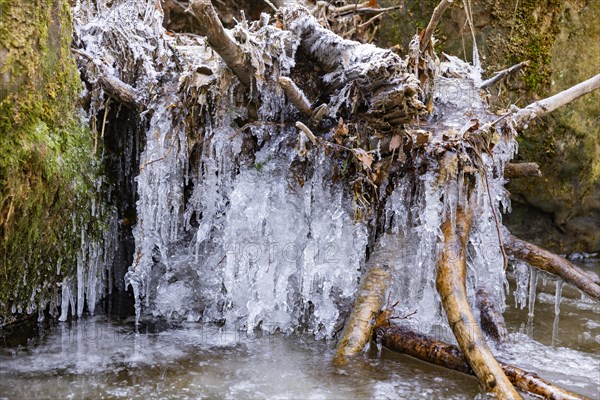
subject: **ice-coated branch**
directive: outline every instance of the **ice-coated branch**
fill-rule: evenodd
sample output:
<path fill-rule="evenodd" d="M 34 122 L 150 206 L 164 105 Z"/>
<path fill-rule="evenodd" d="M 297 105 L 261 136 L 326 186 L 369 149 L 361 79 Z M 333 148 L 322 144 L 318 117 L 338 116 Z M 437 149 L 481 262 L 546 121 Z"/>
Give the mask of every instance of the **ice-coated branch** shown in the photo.
<path fill-rule="evenodd" d="M 513 120 L 516 126 L 524 126 L 531 120 L 535 118 L 549 113 L 564 105 L 568 104 L 582 96 L 600 88 L 600 74 L 593 77 L 559 93 L 547 98 L 535 102 L 522 109 L 518 110 L 513 116 Z"/>
<path fill-rule="evenodd" d="M 486 80 L 481 83 L 480 88 L 482 89 L 488 87 L 492 85 L 511 73 L 517 71 L 530 64 L 530 60 L 527 60 L 512 66 L 499 72 L 491 78 Z"/>
<path fill-rule="evenodd" d="M 209 46 L 218 53 L 227 65 L 246 87 L 250 87 L 254 73 L 250 63 L 241 47 L 228 33 L 223 26 L 210 0 L 192 0 L 190 4 L 190 9 L 199 22 L 200 34 L 207 37 Z"/>
<path fill-rule="evenodd" d="M 600 301 L 600 287 L 597 276 L 592 276 L 588 273 L 571 264 L 568 260 L 556 254 L 550 252 L 531 243 L 522 240 L 510 234 L 504 245 L 507 253 L 514 257 L 524 261 L 532 266 L 557 276 L 574 286 L 592 298 L 596 300 Z"/>
<path fill-rule="evenodd" d="M 531 177 L 538 177 L 542 176 L 538 163 L 529 162 L 524 163 L 507 163 L 504 170 L 504 177 L 507 179 L 511 179 Z"/>
<path fill-rule="evenodd" d="M 453 1 L 454 0 L 442 0 L 434 10 L 431 18 L 420 41 L 420 50 L 423 51 L 426 49 L 430 41 L 434 31 L 440 21 L 443 14 Z"/>
<path fill-rule="evenodd" d="M 83 50 L 73 48 L 72 51 L 76 54 L 87 60 L 90 65 L 93 64 L 97 66 L 99 70 L 99 73 L 97 81 L 104 91 L 119 102 L 128 107 L 140 112 L 146 109 L 146 105 L 140 100 L 141 97 L 139 92 L 134 88 L 112 75 L 108 71 L 108 66 Z"/>

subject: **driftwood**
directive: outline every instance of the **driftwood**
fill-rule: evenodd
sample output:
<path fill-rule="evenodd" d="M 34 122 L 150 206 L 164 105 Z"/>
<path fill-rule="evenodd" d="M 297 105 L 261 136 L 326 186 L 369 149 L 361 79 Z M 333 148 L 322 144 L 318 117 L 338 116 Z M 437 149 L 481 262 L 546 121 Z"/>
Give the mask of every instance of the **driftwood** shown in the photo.
<path fill-rule="evenodd" d="M 513 179 L 531 177 L 538 177 L 542 176 L 538 163 L 528 162 L 526 163 L 507 163 L 504 170 L 504 177 L 507 179 Z"/>
<path fill-rule="evenodd" d="M 572 87 L 550 97 L 535 102 L 522 109 L 518 110 L 513 116 L 513 120 L 516 126 L 526 126 L 528 122 L 533 119 L 547 114 L 555 110 L 560 107 L 570 103 L 580 97 L 600 88 L 600 73 L 591 78 Z"/>
<path fill-rule="evenodd" d="M 496 342 L 498 343 L 502 343 L 506 341 L 508 337 L 508 331 L 502 314 L 491 300 L 488 293 L 482 288 L 477 291 L 476 296 L 477 306 L 480 311 L 480 319 L 482 330 Z"/>
<path fill-rule="evenodd" d="M 576 267 L 563 257 L 550 252 L 531 243 L 519 239 L 512 235 L 509 235 L 504 245 L 507 253 L 526 262 L 532 266 L 555 275 L 579 289 L 592 298 L 600 301 L 600 286 L 598 283 L 598 277 L 593 278 L 590 274 Z"/>
<path fill-rule="evenodd" d="M 454 230 L 449 216 L 441 227 L 444 235 L 444 244 L 441 254 L 438 259 L 438 269 L 436 281 L 436 286 L 450 326 L 460 346 L 473 370 L 486 391 L 502 399 L 520 399 L 519 395 L 505 375 L 490 350 L 481 331 L 478 327 L 467 300 L 465 284 L 466 274 L 466 247 L 473 217 L 472 211 L 459 209 L 456 213 L 456 226 Z"/>
<path fill-rule="evenodd" d="M 346 323 L 337 345 L 336 352 L 336 359 L 338 363 L 343 363 L 343 358 L 347 356 L 351 356 L 362 351 L 365 346 L 370 340 L 375 326 L 373 320 L 383 307 L 385 299 L 385 292 L 389 283 L 390 275 L 388 271 L 381 267 L 375 266 L 369 269 L 363 277 L 351 314 Z"/>
<path fill-rule="evenodd" d="M 376 342 L 393 351 L 402 353 L 439 366 L 451 369 L 471 375 L 475 375 L 473 369 L 462 352 L 457 346 L 432 339 L 424 335 L 417 333 L 406 327 L 400 326 L 392 326 L 390 327 L 380 327 L 376 329 L 374 336 Z M 502 372 L 514 386 L 520 390 L 540 396 L 546 399 L 567 400 L 586 399 L 585 397 L 558 387 L 540 377 L 536 374 L 505 363 L 499 363 Z"/>
<path fill-rule="evenodd" d="M 190 8 L 194 15 L 198 20 L 201 35 L 206 36 L 209 46 L 218 53 L 226 64 L 246 87 L 250 87 L 254 73 L 253 69 L 246 55 L 239 44 L 229 35 L 223 26 L 210 0 L 192 0 L 190 3 Z"/>

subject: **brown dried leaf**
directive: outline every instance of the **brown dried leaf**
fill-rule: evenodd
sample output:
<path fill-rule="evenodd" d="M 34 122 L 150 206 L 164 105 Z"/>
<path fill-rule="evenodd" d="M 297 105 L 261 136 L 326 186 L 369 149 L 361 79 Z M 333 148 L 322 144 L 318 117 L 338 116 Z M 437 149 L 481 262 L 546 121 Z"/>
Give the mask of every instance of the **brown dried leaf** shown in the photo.
<path fill-rule="evenodd" d="M 390 142 L 390 150 L 394 150 L 400 147 L 401 142 L 401 138 L 400 135 L 397 134 L 393 136 Z"/>
<path fill-rule="evenodd" d="M 352 150 L 354 154 L 360 162 L 366 169 L 370 169 L 371 166 L 374 158 L 372 154 L 370 154 L 364 150 L 359 148 L 357 149 L 352 149 Z"/>

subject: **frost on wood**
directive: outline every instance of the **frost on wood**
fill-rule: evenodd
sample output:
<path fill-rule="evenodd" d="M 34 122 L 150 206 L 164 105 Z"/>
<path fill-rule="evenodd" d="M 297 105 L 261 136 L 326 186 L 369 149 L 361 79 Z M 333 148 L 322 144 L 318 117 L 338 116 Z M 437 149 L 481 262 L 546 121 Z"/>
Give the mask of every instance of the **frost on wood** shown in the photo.
<path fill-rule="evenodd" d="M 240 47 L 252 77 L 247 83 L 222 56 L 210 38 L 188 35 L 167 35 L 161 25 L 162 13 L 156 2 L 116 0 L 74 10 L 77 24 L 76 46 L 97 61 L 81 64 L 89 83 L 95 83 L 105 71 L 137 91 L 147 110 L 141 113 L 147 128 L 137 181 L 137 221 L 133 231 L 136 249 L 125 281 L 134 289 L 137 316 L 152 315 L 180 320 L 218 322 L 249 331 L 306 331 L 330 339 L 340 330 L 352 304 L 367 263 L 387 265 L 391 276 L 388 289 L 392 298 L 402 298 L 401 311 L 418 310 L 412 322 L 424 329 L 446 323 L 434 284 L 442 225 L 447 218 L 454 227 L 458 207 L 477 209 L 467 247 L 466 295 L 473 309 L 477 289 L 484 288 L 493 302 L 504 308 L 505 278 L 500 242 L 501 212 L 510 208 L 503 170 L 516 151 L 513 124 L 489 112 L 479 92 L 481 77 L 478 69 L 452 56 L 429 58 L 426 68 L 436 73 L 422 82 L 416 77 L 423 65 L 371 45 L 347 40 L 327 29 L 306 9 L 296 5 L 282 6 L 274 24 L 267 15 L 256 21 L 241 20 L 234 28 L 223 32 Z M 103 109 L 105 94 L 101 86 L 91 85 L 91 114 Z M 294 83 L 294 91 L 285 91 L 288 82 Z"/>

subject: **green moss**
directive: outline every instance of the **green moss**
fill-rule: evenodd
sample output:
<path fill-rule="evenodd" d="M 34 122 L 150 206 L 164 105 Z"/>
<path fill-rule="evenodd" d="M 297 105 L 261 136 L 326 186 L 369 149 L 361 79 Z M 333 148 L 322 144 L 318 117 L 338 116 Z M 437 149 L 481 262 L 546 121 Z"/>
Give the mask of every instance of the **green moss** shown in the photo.
<path fill-rule="evenodd" d="M 78 72 L 70 53 L 71 34 L 72 30 L 69 3 L 65 0 L 0 0 L 0 51 L 2 58 L 0 77 L 3 89 L 0 94 L 0 205 L 0 323 L 11 315 L 12 308 L 22 311 L 47 302 L 58 289 L 63 277 L 72 275 L 81 241 L 81 226 L 86 227 L 91 238 L 101 228 L 90 214 L 90 203 L 95 192 L 93 185 L 95 174 L 92 137 L 79 121 L 77 104 L 81 88 Z"/>

